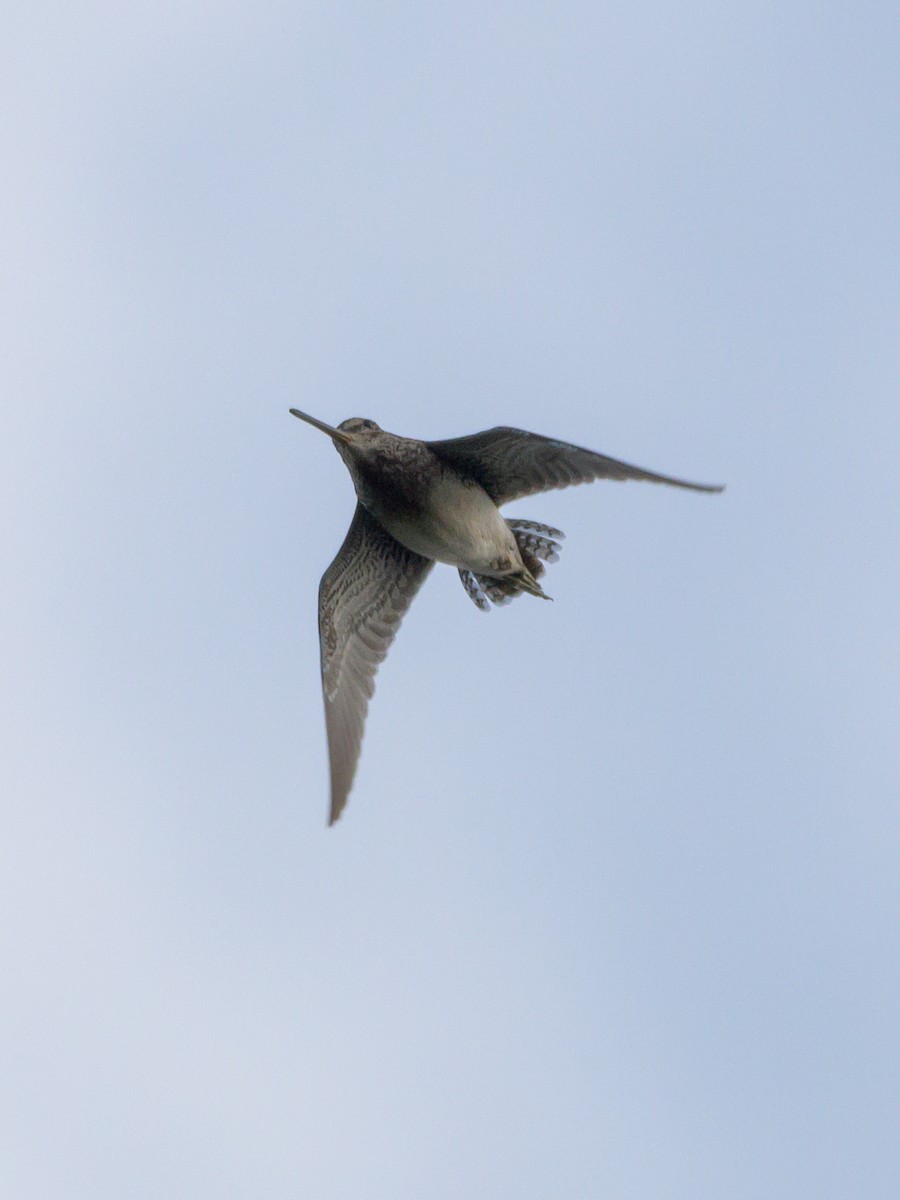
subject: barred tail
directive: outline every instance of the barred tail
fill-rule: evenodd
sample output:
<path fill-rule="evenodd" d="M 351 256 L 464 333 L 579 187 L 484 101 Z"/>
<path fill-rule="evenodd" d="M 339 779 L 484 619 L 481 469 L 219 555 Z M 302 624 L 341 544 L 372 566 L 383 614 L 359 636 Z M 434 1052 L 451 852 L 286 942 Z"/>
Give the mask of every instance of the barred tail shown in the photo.
<path fill-rule="evenodd" d="M 518 595 L 526 592 L 549 600 L 537 581 L 545 574 L 544 564 L 557 562 L 561 548 L 558 539 L 563 539 L 565 535 L 559 530 L 537 522 L 510 518 L 507 522 L 516 539 L 525 570 L 517 575 L 494 577 L 477 574 L 464 568 L 459 568 L 459 575 L 468 595 L 482 611 L 489 611 L 492 603 L 499 606 L 507 605 Z"/>

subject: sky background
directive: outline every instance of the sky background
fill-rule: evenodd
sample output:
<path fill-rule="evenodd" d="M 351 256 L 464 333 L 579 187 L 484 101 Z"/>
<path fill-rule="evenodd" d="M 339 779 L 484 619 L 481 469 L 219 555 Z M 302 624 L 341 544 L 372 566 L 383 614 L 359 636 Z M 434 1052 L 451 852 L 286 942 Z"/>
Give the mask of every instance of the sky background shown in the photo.
<path fill-rule="evenodd" d="M 321 1200 L 895 1198 L 900 1186 L 900 717 L 898 100 L 896 4 L 614 3 L 37 3 L 9 10 L 0 55 L 3 363 L 0 840 L 0 1193 L 21 1200 L 298 1198 Z M 360 414 L 402 434 L 443 439 L 505 422 L 579 443 L 650 468 L 729 486 L 722 497 L 612 482 L 530 498 L 508 511 L 560 526 L 569 536 L 546 585 L 556 600 L 479 614 L 448 567 L 432 573 L 381 672 L 355 788 L 341 823 L 328 831 L 326 754 L 318 672 L 316 588 L 354 512 L 351 480 L 327 440 L 287 415 L 292 404 L 332 422 Z"/>

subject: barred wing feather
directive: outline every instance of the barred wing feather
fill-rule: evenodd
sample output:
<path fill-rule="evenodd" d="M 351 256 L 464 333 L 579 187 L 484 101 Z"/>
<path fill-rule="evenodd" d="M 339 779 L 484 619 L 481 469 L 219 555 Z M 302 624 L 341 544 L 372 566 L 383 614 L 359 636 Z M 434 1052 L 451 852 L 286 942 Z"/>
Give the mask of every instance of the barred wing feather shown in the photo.
<path fill-rule="evenodd" d="M 374 692 L 374 675 L 384 659 L 410 603 L 433 565 L 431 561 L 410 551 L 389 535 L 359 503 L 345 541 L 321 580 L 319 591 L 319 624 L 322 678 L 331 776 L 330 825 L 341 815 L 353 780 L 360 751 L 368 704 Z"/>
<path fill-rule="evenodd" d="M 532 494 L 600 479 L 621 480 L 632 479 L 664 484 L 704 492 L 719 492 L 722 486 L 701 484 L 653 472 L 574 445 L 510 427 L 497 427 L 490 430 L 458 438 L 426 443 L 438 458 L 464 476 L 475 479 L 498 505 Z"/>

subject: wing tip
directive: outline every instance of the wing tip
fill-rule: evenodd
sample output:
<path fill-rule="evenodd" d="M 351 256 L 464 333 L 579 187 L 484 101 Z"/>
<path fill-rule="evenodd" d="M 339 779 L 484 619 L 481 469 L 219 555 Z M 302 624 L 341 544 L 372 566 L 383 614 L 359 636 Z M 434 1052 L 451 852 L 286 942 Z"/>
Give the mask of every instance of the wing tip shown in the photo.
<path fill-rule="evenodd" d="M 662 483 L 671 486 L 706 494 L 717 494 L 726 491 L 726 484 L 708 484 L 695 482 L 677 477 L 663 475 L 653 472 L 645 472 L 643 478 L 650 482 Z"/>
<path fill-rule="evenodd" d="M 327 823 L 327 828 L 333 827 L 339 820 L 343 812 L 346 802 L 346 798 L 338 801 L 332 801 Z"/>

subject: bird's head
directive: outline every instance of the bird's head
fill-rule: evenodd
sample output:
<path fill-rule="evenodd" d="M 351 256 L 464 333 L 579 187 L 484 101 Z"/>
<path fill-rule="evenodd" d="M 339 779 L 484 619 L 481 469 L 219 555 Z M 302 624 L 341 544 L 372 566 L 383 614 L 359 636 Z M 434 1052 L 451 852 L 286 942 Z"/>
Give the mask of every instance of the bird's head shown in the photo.
<path fill-rule="evenodd" d="M 290 412 L 295 416 L 325 433 L 331 438 L 336 448 L 348 466 L 354 461 L 365 458 L 368 451 L 373 448 L 384 435 L 380 427 L 372 420 L 356 417 L 345 420 L 338 426 L 334 427 L 297 409 L 291 408 Z"/>
<path fill-rule="evenodd" d="M 343 421 L 337 428 L 339 432 L 348 433 L 352 435 L 360 435 L 358 439 L 361 442 L 367 439 L 367 435 L 383 432 L 376 422 L 366 418 L 354 417 Z"/>

